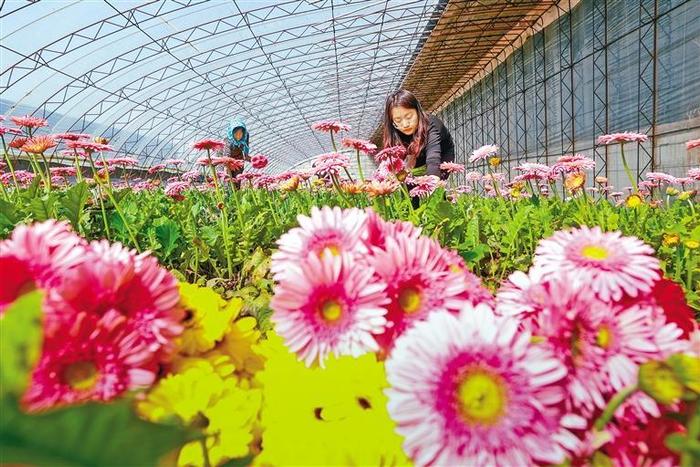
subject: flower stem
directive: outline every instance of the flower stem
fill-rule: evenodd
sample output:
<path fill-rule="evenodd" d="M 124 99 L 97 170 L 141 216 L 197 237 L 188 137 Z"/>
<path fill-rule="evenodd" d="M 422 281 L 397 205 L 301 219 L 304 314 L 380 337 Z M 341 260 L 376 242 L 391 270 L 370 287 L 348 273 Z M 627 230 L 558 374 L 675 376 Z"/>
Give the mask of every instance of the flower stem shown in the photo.
<path fill-rule="evenodd" d="M 361 164 L 361 160 L 360 153 L 359 149 L 357 150 L 356 151 L 356 156 L 358 169 L 358 173 L 361 181 L 364 182 L 365 180 Z"/>
<path fill-rule="evenodd" d="M 632 174 L 626 159 L 624 151 L 624 141 L 620 144 L 622 160 L 624 169 L 631 183 L 634 190 L 634 193 L 638 193 L 638 186 L 635 179 Z"/>
<path fill-rule="evenodd" d="M 209 148 L 207 150 L 207 154 L 214 182 L 217 199 L 221 206 L 221 211 L 222 215 L 220 220 L 221 224 L 220 223 L 224 244 L 224 253 L 226 258 L 227 268 L 229 279 L 233 279 L 233 269 L 230 249 L 228 231 L 228 215 L 226 206 L 218 181 L 218 177 L 215 166 L 213 166 Z"/>
<path fill-rule="evenodd" d="M 595 429 L 599 431 L 603 430 L 607 424 L 612 418 L 617 409 L 630 397 L 638 390 L 637 385 L 632 385 L 621 390 L 611 399 L 601 415 L 595 422 L 594 425 Z"/>

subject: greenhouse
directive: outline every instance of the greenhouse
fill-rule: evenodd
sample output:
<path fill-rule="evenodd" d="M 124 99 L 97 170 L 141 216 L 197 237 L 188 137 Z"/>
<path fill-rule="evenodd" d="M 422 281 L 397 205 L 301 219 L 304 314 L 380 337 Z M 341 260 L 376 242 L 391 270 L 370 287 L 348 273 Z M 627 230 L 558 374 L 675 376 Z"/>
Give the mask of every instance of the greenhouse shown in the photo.
<path fill-rule="evenodd" d="M 39 466 L 625 466 L 700 466 L 700 0 L 0 0 L 0 464 Z"/>

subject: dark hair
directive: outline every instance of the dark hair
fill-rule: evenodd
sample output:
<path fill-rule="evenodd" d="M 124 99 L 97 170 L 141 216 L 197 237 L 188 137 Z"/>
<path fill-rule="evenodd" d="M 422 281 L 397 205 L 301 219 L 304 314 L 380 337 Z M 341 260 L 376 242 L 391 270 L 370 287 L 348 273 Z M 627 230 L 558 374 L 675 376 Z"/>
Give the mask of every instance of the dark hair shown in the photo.
<path fill-rule="evenodd" d="M 405 90 L 399 90 L 389 95 L 386 100 L 384 116 L 383 147 L 387 147 L 399 145 L 404 145 L 399 132 L 394 126 L 391 116 L 391 110 L 395 107 L 402 107 L 416 110 L 418 117 L 418 125 L 407 148 L 407 154 L 418 156 L 426 144 L 429 125 L 429 117 L 423 110 L 420 103 L 412 92 Z"/>

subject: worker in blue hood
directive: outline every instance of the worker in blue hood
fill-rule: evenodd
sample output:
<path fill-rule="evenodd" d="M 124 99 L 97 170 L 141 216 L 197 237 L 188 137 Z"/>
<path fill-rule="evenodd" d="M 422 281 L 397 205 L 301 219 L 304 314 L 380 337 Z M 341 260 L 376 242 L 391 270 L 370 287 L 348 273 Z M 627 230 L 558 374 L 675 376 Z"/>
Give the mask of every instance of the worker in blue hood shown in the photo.
<path fill-rule="evenodd" d="M 230 121 L 226 133 L 227 150 L 225 150 L 224 155 L 241 160 L 250 160 L 249 155 L 249 134 L 245 123 L 243 119 L 238 116 Z M 231 174 L 234 176 L 242 172 L 242 169 Z"/>

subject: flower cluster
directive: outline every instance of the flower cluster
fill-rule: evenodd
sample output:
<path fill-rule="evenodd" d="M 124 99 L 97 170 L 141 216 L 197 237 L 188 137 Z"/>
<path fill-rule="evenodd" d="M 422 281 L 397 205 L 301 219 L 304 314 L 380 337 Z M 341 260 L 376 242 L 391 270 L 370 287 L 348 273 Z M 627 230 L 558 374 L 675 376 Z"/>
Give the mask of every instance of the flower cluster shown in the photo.
<path fill-rule="evenodd" d="M 156 259 L 147 254 L 137 254 L 117 243 L 111 244 L 105 240 L 88 243 L 71 231 L 66 223 L 48 221 L 27 226 L 23 225 L 16 227 L 10 238 L 0 243 L 0 280 L 3 284 L 0 300 L 0 314 L 29 289 L 39 288 L 44 291 L 43 310 L 43 343 L 40 356 L 23 399 L 26 408 L 33 411 L 89 401 L 110 401 L 130 390 L 147 387 L 155 380 L 159 362 L 167 358 L 172 350 L 172 339 L 181 332 L 178 289 L 176 279 L 158 264 Z"/>

